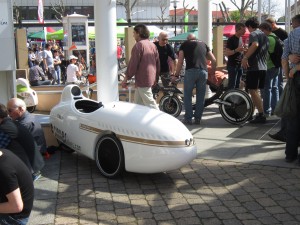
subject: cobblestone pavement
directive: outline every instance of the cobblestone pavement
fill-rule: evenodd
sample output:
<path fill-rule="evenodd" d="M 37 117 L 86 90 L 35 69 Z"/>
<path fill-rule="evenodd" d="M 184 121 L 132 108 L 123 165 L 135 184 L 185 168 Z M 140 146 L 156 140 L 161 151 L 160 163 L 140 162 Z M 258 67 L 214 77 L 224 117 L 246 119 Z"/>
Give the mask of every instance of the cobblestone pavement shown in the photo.
<path fill-rule="evenodd" d="M 106 179 L 99 174 L 94 162 L 80 155 L 62 152 L 56 154 L 48 161 L 46 167 L 52 171 L 45 171 L 43 178 L 35 183 L 38 195 L 35 205 L 45 206 L 45 208 L 35 208 L 29 224 L 148 224 L 267 224 L 300 224 L 300 168 L 285 168 L 224 161 L 208 160 L 197 158 L 190 164 L 178 170 L 166 173 L 152 174 L 151 175 L 126 173 L 118 179 Z M 53 188 L 53 193 L 47 193 L 48 184 L 56 175 L 58 179 L 57 189 Z M 46 177 L 52 173 L 52 177 Z M 49 216 L 53 210 L 53 216 Z"/>

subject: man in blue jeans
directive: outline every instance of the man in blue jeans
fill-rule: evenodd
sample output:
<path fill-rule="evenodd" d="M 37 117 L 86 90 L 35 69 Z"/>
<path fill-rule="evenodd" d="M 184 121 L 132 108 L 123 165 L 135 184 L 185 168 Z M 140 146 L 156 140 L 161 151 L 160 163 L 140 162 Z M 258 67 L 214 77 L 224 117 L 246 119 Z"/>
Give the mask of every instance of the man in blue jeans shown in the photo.
<path fill-rule="evenodd" d="M 244 50 L 244 45 L 242 41 L 242 37 L 245 33 L 246 32 L 246 28 L 245 24 L 241 23 L 237 23 L 235 26 L 235 34 L 228 39 L 225 51 L 225 55 L 228 56 L 227 68 L 228 72 L 228 89 L 240 88 L 239 87 L 241 78 L 243 71 L 242 67 L 241 66 L 241 61 L 243 56 Z"/>
<path fill-rule="evenodd" d="M 184 58 L 186 62 L 186 68 L 184 80 L 184 100 L 185 114 L 182 123 L 189 125 L 193 125 L 192 119 L 194 116 L 195 120 L 195 124 L 199 125 L 201 120 L 204 108 L 205 97 L 206 87 L 206 82 L 208 77 L 207 64 L 207 60 L 211 60 L 212 70 L 212 74 L 215 74 L 216 66 L 216 60 L 213 54 L 209 48 L 204 42 L 196 40 L 195 34 L 189 34 L 186 41 L 180 46 L 179 53 L 178 64 L 176 70 L 175 77 L 178 77 L 180 73 L 183 63 Z M 194 115 L 193 113 L 192 104 L 192 100 L 193 90 L 196 86 L 196 105 Z M 212 81 L 216 81 L 215 75 Z"/>
<path fill-rule="evenodd" d="M 276 67 L 272 60 L 270 56 L 271 53 L 274 53 L 275 48 L 276 38 L 275 34 L 272 33 L 272 28 L 270 24 L 266 22 L 264 22 L 259 25 L 259 29 L 265 33 L 268 37 L 269 41 L 269 46 L 268 51 L 269 53 L 267 59 L 267 71 L 264 84 L 263 101 L 264 114 L 267 116 L 271 116 L 272 115 L 279 100 L 278 78 L 279 78 L 280 71 L 280 67 Z"/>

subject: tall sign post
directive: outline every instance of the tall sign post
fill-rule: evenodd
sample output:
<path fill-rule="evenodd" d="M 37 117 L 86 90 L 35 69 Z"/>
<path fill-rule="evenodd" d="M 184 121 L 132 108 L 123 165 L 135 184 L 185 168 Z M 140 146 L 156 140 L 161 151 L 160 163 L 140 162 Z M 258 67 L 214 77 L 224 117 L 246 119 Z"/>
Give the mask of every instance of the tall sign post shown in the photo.
<path fill-rule="evenodd" d="M 89 49 L 88 28 L 88 16 L 86 16 L 74 13 L 75 14 L 68 15 L 65 17 L 63 17 L 63 25 L 64 33 L 67 34 L 65 39 L 64 40 L 64 48 L 67 60 L 70 55 L 74 55 L 78 57 L 79 59 L 83 58 L 84 59 L 87 66 L 89 67 L 90 62 L 89 57 L 90 59 L 89 53 Z"/>

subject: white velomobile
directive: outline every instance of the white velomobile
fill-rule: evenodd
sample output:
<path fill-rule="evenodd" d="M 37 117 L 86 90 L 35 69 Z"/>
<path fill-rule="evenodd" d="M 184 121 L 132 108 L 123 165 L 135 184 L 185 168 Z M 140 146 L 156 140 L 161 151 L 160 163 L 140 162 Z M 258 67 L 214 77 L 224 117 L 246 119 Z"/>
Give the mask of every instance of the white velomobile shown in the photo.
<path fill-rule="evenodd" d="M 196 157 L 197 151 L 194 139 L 188 129 L 177 119 L 172 116 L 160 111 L 143 106 L 126 102 L 116 101 L 104 104 L 84 97 L 80 89 L 77 85 L 68 85 L 63 90 L 60 103 L 53 108 L 50 113 L 50 120 L 53 132 L 58 141 L 79 153 L 84 155 L 96 161 L 97 166 L 102 174 L 106 177 L 112 178 L 118 175 L 125 170 L 129 172 L 142 173 L 152 173 L 163 172 L 177 169 L 189 163 Z"/>

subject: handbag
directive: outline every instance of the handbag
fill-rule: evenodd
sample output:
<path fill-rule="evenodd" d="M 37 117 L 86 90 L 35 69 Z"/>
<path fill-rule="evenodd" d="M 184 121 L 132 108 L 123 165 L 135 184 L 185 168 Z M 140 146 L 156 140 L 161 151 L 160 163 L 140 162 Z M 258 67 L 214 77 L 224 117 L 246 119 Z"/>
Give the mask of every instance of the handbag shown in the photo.
<path fill-rule="evenodd" d="M 297 115 L 297 90 L 295 86 L 295 82 L 294 79 L 288 79 L 287 84 L 286 84 L 282 94 L 275 108 L 274 113 L 276 115 L 279 117 L 283 118 L 286 117 L 293 117 Z"/>

